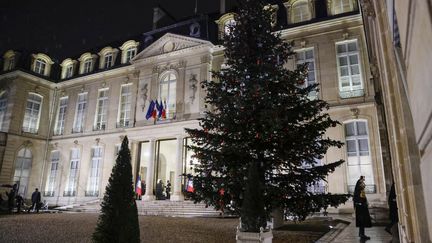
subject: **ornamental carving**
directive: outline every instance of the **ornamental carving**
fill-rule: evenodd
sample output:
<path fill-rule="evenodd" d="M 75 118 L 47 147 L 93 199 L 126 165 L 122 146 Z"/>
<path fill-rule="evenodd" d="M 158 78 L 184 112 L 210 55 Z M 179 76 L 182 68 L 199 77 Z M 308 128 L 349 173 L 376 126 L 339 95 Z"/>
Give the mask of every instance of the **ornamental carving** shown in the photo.
<path fill-rule="evenodd" d="M 141 100 L 142 98 L 142 103 L 141 107 L 143 112 L 144 112 L 145 108 L 146 101 L 148 96 L 147 97 L 148 89 L 148 85 L 146 82 L 142 87 L 140 91 L 141 91 L 140 94 Z"/>
<path fill-rule="evenodd" d="M 179 69 L 182 68 L 186 67 L 187 61 L 183 60 L 182 60 L 175 64 L 167 64 L 163 66 L 155 66 L 153 69 L 153 73 L 157 73 L 160 74 L 166 71 L 172 70 L 176 70 L 178 72 Z"/>
<path fill-rule="evenodd" d="M 362 8 L 362 12 L 367 16 L 375 18 L 376 15 L 375 12 L 373 4 L 370 0 L 360 0 L 360 3 Z"/>
<path fill-rule="evenodd" d="M 191 77 L 189 81 L 190 95 L 191 104 L 193 104 L 193 103 L 195 99 L 197 88 L 198 80 L 196 78 L 197 75 L 195 74 L 191 74 Z"/>

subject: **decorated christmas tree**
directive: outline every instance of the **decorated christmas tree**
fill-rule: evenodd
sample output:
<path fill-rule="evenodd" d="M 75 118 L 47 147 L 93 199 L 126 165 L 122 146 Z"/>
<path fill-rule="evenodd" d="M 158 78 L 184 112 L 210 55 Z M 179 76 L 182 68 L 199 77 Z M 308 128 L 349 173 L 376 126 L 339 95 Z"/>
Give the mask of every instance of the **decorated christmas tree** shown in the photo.
<path fill-rule="evenodd" d="M 201 129 L 186 129 L 195 145 L 190 146 L 200 163 L 196 166 L 193 180 L 195 192 L 191 195 L 195 201 L 203 202 L 216 208 L 225 207 L 240 215 L 242 219 L 242 231 L 257 232 L 260 227 L 264 228 L 272 210 L 278 208 L 284 209 L 285 215 L 302 220 L 312 213 L 331 206 L 337 206 L 346 201 L 349 195 L 328 193 L 324 191 L 318 193 L 309 189 L 322 181 L 345 161 L 341 160 L 322 165 L 317 163 L 331 146 L 341 147 L 342 143 L 326 137 L 325 133 L 328 128 L 337 126 L 338 122 L 331 119 L 326 110 L 330 107 L 326 102 L 317 98 L 311 98 L 310 94 L 318 91 L 317 85 L 303 87 L 307 74 L 307 65 L 301 65 L 295 70 L 288 70 L 283 66 L 293 55 L 291 44 L 282 40 L 279 34 L 271 29 L 274 10 L 262 0 L 239 0 L 239 11 L 235 17 L 235 26 L 230 27 L 231 32 L 224 37 L 226 68 L 213 73 L 214 80 L 204 81 L 203 86 L 207 93 L 206 100 L 207 110 L 200 122 Z M 220 195 L 222 187 L 225 194 Z"/>
<path fill-rule="evenodd" d="M 126 136 L 123 140 L 120 150 L 111 174 L 101 206 L 101 211 L 95 231 L 92 238 L 94 242 L 140 242 L 140 235 L 137 210 L 135 199 L 135 194 L 133 188 L 131 158 L 130 151 L 128 147 L 128 140 Z"/>

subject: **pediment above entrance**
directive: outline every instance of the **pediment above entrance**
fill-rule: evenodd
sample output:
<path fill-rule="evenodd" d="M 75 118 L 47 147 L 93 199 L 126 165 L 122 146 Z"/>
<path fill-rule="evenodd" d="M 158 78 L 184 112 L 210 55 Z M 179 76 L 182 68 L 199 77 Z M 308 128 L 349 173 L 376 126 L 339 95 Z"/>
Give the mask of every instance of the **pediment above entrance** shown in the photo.
<path fill-rule="evenodd" d="M 175 34 L 167 33 L 149 46 L 137 55 L 132 61 L 136 61 L 140 59 L 162 55 L 174 52 L 182 51 L 186 51 L 192 49 L 201 47 L 206 46 L 212 47 L 213 45 L 211 42 L 199 39 Z"/>

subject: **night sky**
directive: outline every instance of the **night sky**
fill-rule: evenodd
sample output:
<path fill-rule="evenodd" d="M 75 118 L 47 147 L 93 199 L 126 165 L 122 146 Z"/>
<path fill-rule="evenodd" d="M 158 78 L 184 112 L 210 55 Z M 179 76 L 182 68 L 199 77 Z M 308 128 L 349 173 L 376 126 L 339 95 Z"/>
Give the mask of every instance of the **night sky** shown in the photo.
<path fill-rule="evenodd" d="M 142 33 L 149 31 L 152 27 L 153 8 L 159 4 L 178 20 L 194 15 L 195 0 L 169 0 L 111 1 L 79 0 L 73 1 L 55 0 L 0 0 L 0 56 L 9 49 L 48 53 L 54 59 L 62 61 L 66 57 L 78 56 L 85 51 L 114 41 L 125 40 L 129 37 L 138 36 Z M 198 0 L 198 13 L 213 13 L 219 11 L 219 0 Z M 235 0 L 226 0 L 228 9 L 234 4 Z"/>

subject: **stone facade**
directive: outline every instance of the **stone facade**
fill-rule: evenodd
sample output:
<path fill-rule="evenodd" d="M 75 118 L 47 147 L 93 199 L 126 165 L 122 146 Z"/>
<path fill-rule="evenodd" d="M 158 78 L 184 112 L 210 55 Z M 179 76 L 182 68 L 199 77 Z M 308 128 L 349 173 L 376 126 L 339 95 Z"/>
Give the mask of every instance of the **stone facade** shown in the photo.
<path fill-rule="evenodd" d="M 429 79 L 431 75 L 432 48 L 428 42 L 432 39 L 432 4 L 427 0 L 411 1 L 395 0 L 379 1 L 361 0 L 365 22 L 365 28 L 369 46 L 369 54 L 372 68 L 375 72 L 374 77 L 375 86 L 379 92 L 379 98 L 382 103 L 388 135 L 391 158 L 392 172 L 396 188 L 399 219 L 399 233 L 401 242 L 432 242 L 432 237 L 432 188 L 429 176 L 432 170 L 432 147 L 431 143 L 432 133 L 432 108 L 428 97 L 432 89 L 432 85 Z"/>
<path fill-rule="evenodd" d="M 155 200 L 154 187 L 158 180 L 171 181 L 171 200 L 184 200 L 183 194 L 187 181 L 179 175 L 190 169 L 194 163 L 184 145 L 188 141 L 184 129 L 198 127 L 198 119 L 206 108 L 204 102 L 205 93 L 200 84 L 202 80 L 211 79 L 211 70 L 219 70 L 224 64 L 223 48 L 218 41 L 209 41 L 185 35 L 166 33 L 134 55 L 129 64 L 85 74 L 85 60 L 95 60 L 94 56 L 89 53 L 80 57 L 80 64 L 70 60 L 63 62 L 62 67 L 66 69 L 69 62 L 74 67 L 80 67 L 79 76 L 67 76 L 67 69 L 63 70 L 61 82 L 56 83 L 31 72 L 11 70 L 0 75 L 0 89 L 8 92 L 7 108 L 2 129 L 6 138 L 0 169 L 0 184 L 13 183 L 19 160 L 23 160 L 18 154 L 24 147 L 31 151 L 31 167 L 25 197 L 29 197 L 33 188 L 38 187 L 44 192 L 44 199 L 53 204 L 63 205 L 92 200 L 102 197 L 116 156 L 116 152 L 123 136 L 128 135 L 131 145 L 134 178 L 140 177 L 146 182 L 144 200 Z M 282 39 L 294 42 L 294 51 L 301 53 L 312 50 L 312 58 L 314 65 L 314 80 L 320 84 L 319 97 L 329 102 L 331 117 L 341 122 L 341 126 L 329 129 L 327 135 L 335 139 L 347 141 L 348 126 L 364 126 L 364 134 L 353 134 L 350 141 L 354 142 L 354 149 L 349 157 L 346 145 L 340 149 L 331 149 L 321 162 L 325 163 L 343 159 L 348 161 L 329 176 L 328 183 L 323 183 L 322 188 L 333 193 L 347 193 L 360 172 L 351 168 L 366 168 L 370 189 L 369 199 L 372 206 L 385 205 L 386 191 L 389 186 L 387 159 L 382 152 L 381 116 L 375 98 L 376 90 L 371 73 L 362 18 L 358 11 L 357 2 L 353 0 L 350 9 L 337 15 L 316 20 L 308 18 L 305 23 L 296 23 L 280 30 Z M 175 75 L 175 87 L 170 92 L 175 94 L 174 108 L 167 119 L 146 119 L 150 101 L 161 98 L 162 80 L 170 75 Z M 21 132 L 29 92 L 39 94 L 42 98 L 39 128 L 36 133 Z M 359 82 L 356 89 L 341 90 L 341 73 L 349 70 L 341 67 L 344 58 L 350 58 L 352 71 L 358 78 Z M 129 112 L 127 123 L 121 123 L 123 86 L 128 86 Z M 83 125 L 77 128 L 79 101 L 80 94 L 86 96 Z M 218 20 L 218 30 L 223 31 L 224 19 L 233 14 L 227 14 Z M 366 165 L 351 161 L 352 153 L 358 153 L 361 148 L 363 155 L 354 157 Z M 287 63 L 287 68 L 293 68 L 299 59 L 294 59 Z M 62 110 L 60 100 L 67 97 L 67 103 Z M 352 210 L 352 203 L 340 207 L 345 210 Z M 286 1 L 288 15 L 293 1 Z M 59 122 L 61 111 L 64 116 L 64 122 Z M 317 7 L 322 5 L 327 1 L 317 1 Z M 353 162 L 356 167 L 347 168 Z M 337 57 L 349 52 L 346 57 Z M 105 65 L 94 63 L 95 67 Z M 353 86 L 352 76 L 349 87 Z M 122 53 L 122 61 L 127 53 Z"/>

